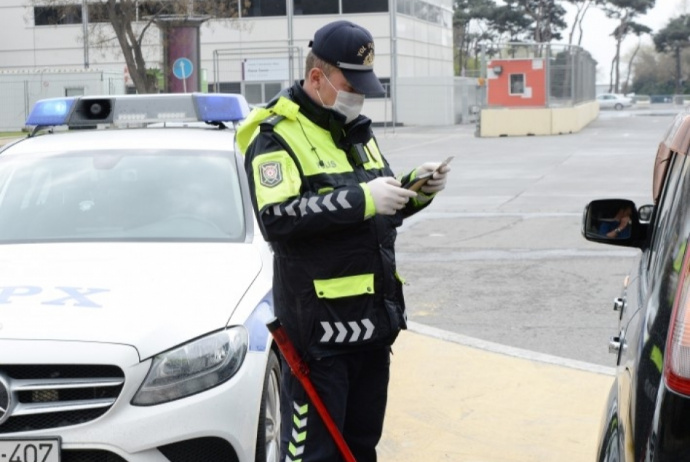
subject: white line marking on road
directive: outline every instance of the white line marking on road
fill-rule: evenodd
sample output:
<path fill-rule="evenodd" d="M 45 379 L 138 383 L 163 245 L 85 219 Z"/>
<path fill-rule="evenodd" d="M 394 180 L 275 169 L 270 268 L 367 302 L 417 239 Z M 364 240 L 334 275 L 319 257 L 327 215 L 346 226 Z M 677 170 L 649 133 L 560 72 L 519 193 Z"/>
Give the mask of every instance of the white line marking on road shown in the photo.
<path fill-rule="evenodd" d="M 495 343 L 451 332 L 414 322 L 407 321 L 408 330 L 419 334 L 454 343 L 483 350 L 528 360 L 539 362 L 605 375 L 615 376 L 615 368 L 603 366 L 591 363 L 554 356 Z"/>

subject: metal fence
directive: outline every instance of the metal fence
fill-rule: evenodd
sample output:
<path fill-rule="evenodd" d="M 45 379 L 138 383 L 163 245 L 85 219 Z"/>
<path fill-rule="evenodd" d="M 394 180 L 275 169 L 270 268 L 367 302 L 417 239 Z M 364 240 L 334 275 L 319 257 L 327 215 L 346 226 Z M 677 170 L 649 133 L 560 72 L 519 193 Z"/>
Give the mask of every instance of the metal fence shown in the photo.
<path fill-rule="evenodd" d="M 578 46 L 560 45 L 550 45 L 547 49 L 549 59 L 547 60 L 549 89 L 547 100 L 547 107 L 570 106 L 596 99 L 596 62 L 587 51 Z"/>
<path fill-rule="evenodd" d="M 455 100 L 454 104 L 455 124 L 472 123 L 476 123 L 479 116 L 479 109 L 486 100 L 486 86 L 480 84 L 479 80 L 475 78 L 456 77 L 454 84 L 454 94 Z"/>
<path fill-rule="evenodd" d="M 83 80 L 49 80 L 34 78 L 27 78 L 22 80 L 0 79 L 0 100 L 2 104 L 0 108 L 0 131 L 19 131 L 25 126 L 25 122 L 35 102 L 41 99 L 71 96 L 102 94 L 123 94 L 121 80 L 113 79 L 97 80 L 93 79 Z"/>

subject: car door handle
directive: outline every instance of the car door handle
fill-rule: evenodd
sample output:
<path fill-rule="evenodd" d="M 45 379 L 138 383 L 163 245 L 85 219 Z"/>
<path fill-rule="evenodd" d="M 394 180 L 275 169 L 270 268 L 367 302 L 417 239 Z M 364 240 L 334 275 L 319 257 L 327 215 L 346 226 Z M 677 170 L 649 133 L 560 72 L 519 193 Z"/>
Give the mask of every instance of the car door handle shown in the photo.
<path fill-rule="evenodd" d="M 620 337 L 616 336 L 610 338 L 608 346 L 609 353 L 615 354 L 619 353 L 619 352 L 621 348 L 621 342 Z"/>
<path fill-rule="evenodd" d="M 616 311 L 622 312 L 625 306 L 625 301 L 623 298 L 619 297 L 614 299 L 614 303 L 613 310 Z"/>

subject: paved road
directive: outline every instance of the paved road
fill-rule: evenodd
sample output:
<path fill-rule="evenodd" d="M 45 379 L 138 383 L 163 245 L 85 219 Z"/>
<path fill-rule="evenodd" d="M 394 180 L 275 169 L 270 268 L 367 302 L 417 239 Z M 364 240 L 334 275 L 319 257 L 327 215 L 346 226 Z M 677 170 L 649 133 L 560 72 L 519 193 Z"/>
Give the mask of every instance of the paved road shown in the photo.
<path fill-rule="evenodd" d="M 376 135 L 395 171 L 408 170 L 427 160 L 441 160 L 453 154 L 451 180 L 447 188 L 426 211 L 408 220 L 401 230 L 398 245 L 399 267 L 409 284 L 406 288 L 409 319 L 418 323 L 501 344 L 600 365 L 613 366 L 613 359 L 607 352 L 607 339 L 617 331 L 617 318 L 612 310 L 612 300 L 618 293 L 636 250 L 590 243 L 580 236 L 581 211 L 591 199 L 619 197 L 633 200 L 639 205 L 651 202 L 652 167 L 658 143 L 671 122 L 674 111 L 605 112 L 581 133 L 561 136 L 482 139 L 473 137 L 474 127 L 411 128 L 379 129 Z"/>

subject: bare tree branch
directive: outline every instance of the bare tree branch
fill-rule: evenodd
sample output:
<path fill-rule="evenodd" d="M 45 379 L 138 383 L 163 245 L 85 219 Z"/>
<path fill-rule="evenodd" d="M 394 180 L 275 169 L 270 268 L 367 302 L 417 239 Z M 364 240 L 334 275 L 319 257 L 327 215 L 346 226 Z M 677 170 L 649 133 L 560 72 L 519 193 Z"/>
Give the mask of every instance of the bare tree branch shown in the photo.
<path fill-rule="evenodd" d="M 584 17 L 586 13 L 592 4 L 592 0 L 587 0 L 587 5 L 584 10 L 578 24 L 579 31 L 578 46 L 581 46 L 582 42 L 583 34 L 583 23 Z"/>

